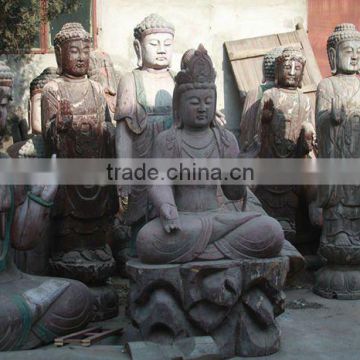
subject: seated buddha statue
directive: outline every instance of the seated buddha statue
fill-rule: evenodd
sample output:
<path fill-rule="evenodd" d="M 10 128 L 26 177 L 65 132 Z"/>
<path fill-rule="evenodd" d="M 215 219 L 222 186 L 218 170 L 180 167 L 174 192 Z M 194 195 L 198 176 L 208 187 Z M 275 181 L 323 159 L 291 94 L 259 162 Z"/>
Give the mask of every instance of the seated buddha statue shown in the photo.
<path fill-rule="evenodd" d="M 137 254 L 142 262 L 152 264 L 185 263 L 194 260 L 240 259 L 245 258 L 265 258 L 277 256 L 282 249 L 284 242 L 284 234 L 280 225 L 274 218 L 255 212 L 246 212 L 230 211 L 227 207 L 218 205 L 218 185 L 154 185 L 149 188 L 149 197 L 159 215 L 140 229 L 136 240 Z M 201 44 L 195 52 L 188 53 L 189 57 L 182 69 L 175 78 L 175 87 L 173 95 L 174 126 L 170 129 L 162 132 L 156 137 L 152 154 L 154 158 L 236 158 L 239 153 L 238 144 L 234 135 L 226 129 L 218 127 L 215 120 L 216 106 L 216 97 L 215 72 L 211 59 Z M 245 196 L 247 189 L 244 185 L 224 185 L 221 190 L 228 199 L 237 200 Z"/>

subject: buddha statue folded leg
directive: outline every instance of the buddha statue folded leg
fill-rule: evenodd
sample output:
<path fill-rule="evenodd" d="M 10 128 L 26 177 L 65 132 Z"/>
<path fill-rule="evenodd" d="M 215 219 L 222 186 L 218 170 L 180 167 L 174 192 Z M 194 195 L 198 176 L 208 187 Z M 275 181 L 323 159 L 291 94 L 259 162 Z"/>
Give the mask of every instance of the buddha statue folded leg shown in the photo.
<path fill-rule="evenodd" d="M 277 221 L 270 217 L 253 212 L 241 213 L 216 211 L 203 213 L 179 213 L 182 230 L 170 233 L 166 233 L 159 218 L 153 220 L 144 226 L 140 231 L 137 238 L 137 251 L 142 262 L 158 264 L 173 263 L 182 263 L 197 259 L 208 260 L 223 259 L 260 258 L 276 256 L 281 250 L 284 239 L 282 228 Z"/>
<path fill-rule="evenodd" d="M 21 278 L 10 282 L 1 284 L 0 299 L 2 305 L 0 309 L 0 351 L 11 350 L 29 349 L 52 342 L 55 337 L 78 331 L 86 326 L 92 315 L 93 300 L 91 294 L 85 285 L 77 281 L 65 279 L 44 278 L 22 274 Z"/>

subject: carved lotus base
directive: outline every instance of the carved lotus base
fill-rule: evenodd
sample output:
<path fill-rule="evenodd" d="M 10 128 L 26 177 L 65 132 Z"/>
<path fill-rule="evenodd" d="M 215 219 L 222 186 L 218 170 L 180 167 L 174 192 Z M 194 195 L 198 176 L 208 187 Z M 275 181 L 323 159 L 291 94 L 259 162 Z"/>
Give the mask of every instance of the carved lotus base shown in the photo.
<path fill-rule="evenodd" d="M 247 260 L 228 260 L 193 262 L 185 264 L 153 265 L 146 265 L 137 260 L 127 261 L 127 270 L 130 280 L 129 302 L 127 311 L 133 325 L 127 331 L 132 340 L 144 340 L 170 344 L 182 338 L 198 336 L 212 336 L 225 359 L 234 356 L 260 356 L 269 355 L 278 351 L 280 347 L 280 330 L 276 319 L 284 310 L 285 297 L 282 290 L 289 267 L 287 258 L 279 257 L 271 259 Z"/>
<path fill-rule="evenodd" d="M 106 285 L 102 286 L 90 286 L 89 289 L 92 294 L 94 299 L 93 308 L 94 315 L 91 321 L 100 321 L 110 319 L 117 316 L 119 312 L 119 299 L 118 295 L 115 290 L 111 285 Z"/>
<path fill-rule="evenodd" d="M 90 249 L 76 250 L 65 253 L 61 253 L 53 255 L 49 262 L 52 273 L 56 276 L 74 279 L 81 281 L 88 285 L 91 284 L 103 284 L 113 274 L 116 265 L 113 257 L 112 257 L 110 248 L 106 247 L 104 249 L 88 250 Z"/>
<path fill-rule="evenodd" d="M 316 274 L 316 282 L 313 290 L 316 294 L 329 299 L 351 300 L 360 299 L 360 266 L 342 265 L 343 266 L 329 265 L 319 270 Z"/>

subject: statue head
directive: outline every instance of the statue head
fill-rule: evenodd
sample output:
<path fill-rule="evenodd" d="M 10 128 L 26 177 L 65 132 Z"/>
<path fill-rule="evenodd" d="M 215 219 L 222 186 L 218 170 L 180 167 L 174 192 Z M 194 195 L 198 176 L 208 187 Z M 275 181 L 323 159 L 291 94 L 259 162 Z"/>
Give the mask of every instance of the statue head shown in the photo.
<path fill-rule="evenodd" d="M 134 47 L 138 60 L 138 66 L 141 68 L 146 68 L 158 70 L 166 69 L 170 67 L 173 49 L 173 42 L 175 29 L 173 25 L 155 13 L 148 16 L 134 28 Z"/>
<path fill-rule="evenodd" d="M 29 121 L 33 133 L 41 133 L 41 97 L 42 91 L 45 85 L 50 81 L 58 77 L 57 68 L 53 67 L 49 67 L 44 69 L 42 73 L 33 79 L 30 84 L 30 96 L 29 117 Z"/>
<path fill-rule="evenodd" d="M 327 41 L 327 52 L 332 74 L 354 74 L 360 71 L 359 59 L 360 55 L 360 32 L 358 32 L 353 24 L 349 23 L 343 23 L 336 26 L 333 32 L 329 37 Z"/>
<path fill-rule="evenodd" d="M 216 106 L 216 87 L 215 83 L 216 73 L 212 61 L 203 45 L 201 43 L 197 50 L 191 49 L 184 53 L 181 63 L 182 68 L 175 78 L 175 85 L 173 97 L 173 108 L 175 124 L 179 127 L 184 127 L 196 130 L 214 125 Z"/>
<path fill-rule="evenodd" d="M 12 100 L 12 89 L 14 76 L 11 70 L 4 62 L 0 61 L 0 135 L 5 129 L 9 102 Z"/>
<path fill-rule="evenodd" d="M 59 74 L 62 75 L 67 75 L 71 77 L 83 77 L 88 73 L 90 52 L 90 35 L 83 27 L 80 23 L 66 23 L 62 28 L 60 32 L 56 34 L 54 41 L 54 45 Z"/>
<path fill-rule="evenodd" d="M 275 65 L 276 59 L 282 52 L 284 48 L 285 47 L 277 47 L 265 54 L 263 61 L 263 83 L 270 82 L 275 82 Z"/>
<path fill-rule="evenodd" d="M 291 47 L 285 47 L 282 52 L 276 59 L 275 64 L 275 83 L 278 87 L 294 89 L 301 88 L 303 75 L 306 59 L 302 51 L 298 49 Z"/>

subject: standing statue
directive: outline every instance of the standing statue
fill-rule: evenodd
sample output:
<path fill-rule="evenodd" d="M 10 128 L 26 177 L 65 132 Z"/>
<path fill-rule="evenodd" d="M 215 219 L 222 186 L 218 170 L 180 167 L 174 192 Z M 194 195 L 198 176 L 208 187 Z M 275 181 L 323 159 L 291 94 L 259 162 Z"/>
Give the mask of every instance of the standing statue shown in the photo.
<path fill-rule="evenodd" d="M 106 102 L 103 90 L 100 84 L 87 78 L 90 53 L 90 36 L 79 23 L 66 23 L 55 37 L 54 44 L 60 77 L 47 83 L 43 90 L 42 99 L 42 129 L 49 156 L 54 153 L 59 158 L 109 158 L 114 157 L 115 143 L 111 121 L 106 121 Z M 111 287 L 103 286 L 116 267 L 110 248 L 107 244 L 107 238 L 110 234 L 111 223 L 118 207 L 115 187 L 93 185 L 95 186 L 60 186 L 55 199 L 52 214 L 53 241 L 50 265 L 54 273 L 61 276 L 77 279 L 95 286 L 90 289 L 98 294 L 99 306 L 98 317 L 111 317 L 117 314 L 117 296 Z"/>
<path fill-rule="evenodd" d="M 225 206 L 218 206 L 218 185 L 155 185 L 149 188 L 149 196 L 159 216 L 142 227 L 138 234 L 136 243 L 139 260 L 128 261 L 127 268 L 131 281 L 129 297 L 129 311 L 134 329 L 141 339 L 170 342 L 179 338 L 204 335 L 212 336 L 224 357 L 239 355 L 256 356 L 274 353 L 279 347 L 279 332 L 275 317 L 283 311 L 283 300 L 281 291 L 289 265 L 284 257 L 278 257 L 284 244 L 284 236 L 281 226 L 275 219 L 259 213 L 231 211 Z M 217 126 L 215 121 L 216 97 L 215 72 L 211 59 L 201 44 L 187 61 L 186 66 L 177 74 L 173 98 L 175 126 L 161 133 L 156 137 L 153 149 L 153 158 L 235 158 L 239 153 L 237 141 L 232 133 Z M 236 200 L 243 198 L 248 190 L 245 186 L 222 185 L 222 190 L 229 199 Z"/>
<path fill-rule="evenodd" d="M 256 121 L 258 140 L 257 156 L 261 158 L 302 158 L 306 156 L 312 151 L 315 138 L 315 133 L 313 125 L 313 115 L 309 98 L 300 91 L 305 63 L 305 58 L 302 52 L 293 48 L 284 48 L 281 54 L 276 58 L 275 75 L 275 87 L 264 92 L 258 111 Z M 255 195 L 259 198 L 263 205 L 264 209 L 269 215 L 274 217 L 281 223 L 284 230 L 286 239 L 293 243 L 296 241 L 296 212 L 299 205 L 300 188 L 296 186 L 277 186 L 258 186 L 255 191 Z"/>
<path fill-rule="evenodd" d="M 90 62 L 88 75 L 90 79 L 97 82 L 101 84 L 103 88 L 110 116 L 112 121 L 114 121 L 114 117 L 116 102 L 117 78 L 115 70 L 111 59 L 109 55 L 103 51 L 99 50 L 95 50 L 90 52 Z"/>
<path fill-rule="evenodd" d="M 173 49 L 174 31 L 174 26 L 158 15 L 152 13 L 134 28 L 134 47 L 138 60 L 138 68 L 120 78 L 117 93 L 117 101 L 115 113 L 115 118 L 117 122 L 116 133 L 116 152 L 118 158 L 146 158 L 150 157 L 155 136 L 162 131 L 170 128 L 173 122 L 172 109 L 172 95 L 174 87 L 174 77 L 170 69 Z M 135 239 L 138 230 L 144 224 L 147 211 L 147 194 L 145 186 L 138 185 L 119 189 L 121 199 L 124 204 L 125 211 L 123 215 L 125 224 L 130 225 L 132 230 L 131 251 L 134 255 Z"/>
<path fill-rule="evenodd" d="M 80 330 L 88 324 L 92 313 L 92 296 L 85 285 L 77 281 L 58 278 L 50 278 L 27 275 L 19 271 L 13 263 L 11 246 L 20 250 L 29 249 L 37 244 L 47 223 L 50 208 L 56 192 L 56 186 L 37 186 L 29 187 L 0 185 L 0 318 L 0 351 L 29 349 L 49 343 L 56 337 Z M 12 81 L 13 77 L 9 68 L 1 61 L 0 66 L 0 99 L 1 103 L 0 124 L 6 124 L 7 105 L 11 96 Z"/>
<path fill-rule="evenodd" d="M 1 78 L 0 95 L 1 99 L 0 108 L 0 150 L 2 147 L 3 137 L 5 133 L 6 129 L 6 123 L 7 117 L 8 105 L 12 98 L 12 93 L 13 75 L 10 69 L 2 62 L 0 62 L 0 74 Z"/>
<path fill-rule="evenodd" d="M 360 32 L 356 30 L 353 24 L 344 23 L 337 25 L 327 41 L 327 49 L 332 76 L 321 81 L 317 89 L 316 116 L 316 127 L 318 136 L 319 152 L 319 158 L 360 158 L 360 80 L 357 75 L 360 69 Z M 319 187 L 319 199 L 323 212 L 324 223 L 319 252 L 327 261 L 327 265 L 318 272 L 314 292 L 327 298 L 350 299 L 360 299 L 360 187 L 351 185 L 331 185 Z"/>
<path fill-rule="evenodd" d="M 261 99 L 265 91 L 274 87 L 275 85 L 275 63 L 276 59 L 283 51 L 284 47 L 276 47 L 266 54 L 265 55 L 263 61 L 263 82 L 255 89 L 250 90 L 247 94 L 245 100 L 240 125 L 240 149 L 243 153 L 247 153 L 251 149 L 254 142 L 256 142 L 256 122 L 256 118 Z"/>

